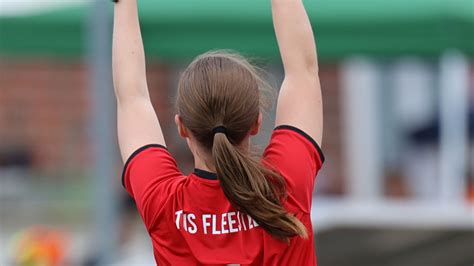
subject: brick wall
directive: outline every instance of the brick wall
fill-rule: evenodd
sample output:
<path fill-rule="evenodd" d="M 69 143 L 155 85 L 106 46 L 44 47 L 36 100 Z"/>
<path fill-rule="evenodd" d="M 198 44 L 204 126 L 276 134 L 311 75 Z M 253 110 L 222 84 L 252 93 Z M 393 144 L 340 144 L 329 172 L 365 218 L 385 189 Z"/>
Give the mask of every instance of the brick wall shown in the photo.
<path fill-rule="evenodd" d="M 343 175 L 342 140 L 342 135 L 341 133 L 343 129 L 341 113 L 341 96 L 339 70 L 338 65 L 333 64 L 331 65 L 323 65 L 320 70 L 320 76 L 323 95 L 324 119 L 324 132 L 322 148 L 326 158 L 325 166 L 318 177 L 320 182 L 318 184 L 317 188 L 325 192 L 332 194 L 341 194 L 343 191 Z"/>
<path fill-rule="evenodd" d="M 0 149 L 6 153 L 16 149 L 32 156 L 32 167 L 42 169 L 51 169 L 59 166 L 82 165 L 86 164 L 87 152 L 86 137 L 87 133 L 86 120 L 89 107 L 86 72 L 82 64 L 67 62 L 50 62 L 39 61 L 35 62 L 0 62 L 0 137 Z"/>

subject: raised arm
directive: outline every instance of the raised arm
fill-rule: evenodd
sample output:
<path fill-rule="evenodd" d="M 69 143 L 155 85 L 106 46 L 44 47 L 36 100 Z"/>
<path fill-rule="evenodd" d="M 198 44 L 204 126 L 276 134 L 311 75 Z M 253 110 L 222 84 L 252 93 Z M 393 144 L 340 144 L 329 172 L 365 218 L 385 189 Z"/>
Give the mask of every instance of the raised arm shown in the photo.
<path fill-rule="evenodd" d="M 294 126 L 304 131 L 308 134 L 321 146 L 323 127 L 323 118 L 321 90 L 318 72 L 318 65 L 315 42 L 311 25 L 303 4 L 302 0 L 272 0 L 272 9 L 274 26 L 284 67 L 285 77 L 279 94 L 277 108 L 276 125 L 287 125 Z"/>
<path fill-rule="evenodd" d="M 150 100 L 146 78 L 145 56 L 140 29 L 137 6 L 137 0 L 120 0 L 115 5 L 113 45 L 113 71 L 114 85 L 117 101 L 118 123 L 118 136 L 120 149 L 123 160 L 127 160 L 132 153 L 142 146 L 149 144 L 158 144 L 165 145 L 163 135 L 155 112 Z"/>

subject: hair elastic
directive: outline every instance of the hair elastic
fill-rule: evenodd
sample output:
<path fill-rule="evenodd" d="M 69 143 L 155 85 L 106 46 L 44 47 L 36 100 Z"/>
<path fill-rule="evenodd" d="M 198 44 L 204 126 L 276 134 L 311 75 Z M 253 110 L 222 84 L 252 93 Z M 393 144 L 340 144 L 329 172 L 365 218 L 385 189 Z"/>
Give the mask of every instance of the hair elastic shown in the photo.
<path fill-rule="evenodd" d="M 213 135 L 214 135 L 218 133 L 222 133 L 226 135 L 227 135 L 227 128 L 225 126 L 221 125 L 220 126 L 216 126 L 215 129 L 214 127 L 212 131 Z"/>

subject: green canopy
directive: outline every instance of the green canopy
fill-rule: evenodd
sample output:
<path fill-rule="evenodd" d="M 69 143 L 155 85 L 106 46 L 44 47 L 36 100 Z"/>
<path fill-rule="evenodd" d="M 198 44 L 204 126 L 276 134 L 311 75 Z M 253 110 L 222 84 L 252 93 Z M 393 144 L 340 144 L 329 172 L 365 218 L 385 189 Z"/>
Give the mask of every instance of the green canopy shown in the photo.
<path fill-rule="evenodd" d="M 305 4 L 313 24 L 321 59 L 326 60 L 338 59 L 349 55 L 358 54 L 387 57 L 409 54 L 433 57 L 448 49 L 457 49 L 471 56 L 474 56 L 474 0 L 306 0 Z M 274 59 L 279 57 L 271 19 L 270 0 L 139 0 L 143 35 L 148 56 L 171 60 L 187 59 L 210 49 L 233 49 L 255 56 Z M 0 17 L 0 56 L 45 57 L 76 57 L 84 55 L 87 42 L 87 22 L 91 9 L 86 5 L 78 7 L 56 10 L 33 15 L 9 17 Z"/>

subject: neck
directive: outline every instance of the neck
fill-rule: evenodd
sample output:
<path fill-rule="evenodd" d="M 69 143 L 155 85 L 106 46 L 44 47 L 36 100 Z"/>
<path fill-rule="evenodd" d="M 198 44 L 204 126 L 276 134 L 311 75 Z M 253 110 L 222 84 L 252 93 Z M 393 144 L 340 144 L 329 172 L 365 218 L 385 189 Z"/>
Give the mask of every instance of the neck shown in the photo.
<path fill-rule="evenodd" d="M 215 167 L 213 164 L 207 163 L 205 162 L 209 160 L 206 160 L 202 157 L 204 156 L 199 156 L 198 157 L 199 153 L 194 153 L 194 164 L 196 169 L 199 169 L 215 173 L 216 171 Z"/>

